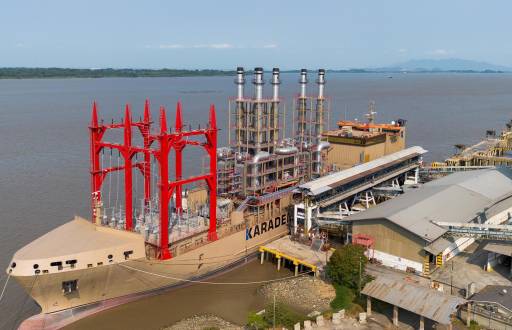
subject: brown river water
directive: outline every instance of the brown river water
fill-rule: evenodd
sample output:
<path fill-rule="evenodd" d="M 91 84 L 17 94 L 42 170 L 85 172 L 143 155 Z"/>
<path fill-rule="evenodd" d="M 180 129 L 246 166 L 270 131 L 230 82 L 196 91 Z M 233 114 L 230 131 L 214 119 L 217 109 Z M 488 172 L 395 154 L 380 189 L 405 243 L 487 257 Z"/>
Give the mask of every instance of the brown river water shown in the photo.
<path fill-rule="evenodd" d="M 265 308 L 266 303 L 263 297 L 257 292 L 262 284 L 238 285 L 225 285 L 195 284 L 187 287 L 180 288 L 168 293 L 130 303 L 79 321 L 64 328 L 68 330 L 106 329 L 158 329 L 198 313 L 214 314 L 230 322 L 242 325 L 246 324 L 248 311 L 259 311 Z M 277 272 L 275 265 L 268 261 L 261 265 L 257 259 L 249 262 L 244 266 L 210 280 L 217 283 L 262 281 L 283 277 L 293 276 L 293 272 L 285 268 Z"/>
<path fill-rule="evenodd" d="M 74 214 L 88 216 L 89 194 L 88 159 L 89 155 L 88 126 L 92 101 L 97 99 L 101 116 L 109 122 L 111 118 L 121 119 L 124 104 L 130 102 L 135 119 L 141 114 L 145 98 L 151 99 L 154 119 L 159 105 L 167 105 L 170 127 L 174 116 L 174 104 L 182 99 L 185 125 L 205 125 L 209 103 L 217 105 L 218 124 L 220 128 L 219 146 L 225 145 L 227 125 L 227 99 L 236 92 L 232 77 L 193 77 L 184 78 L 47 79 L 35 80 L 0 80 L 0 268 L 5 269 L 15 251 L 39 236 L 71 219 Z M 377 121 L 389 121 L 399 118 L 408 119 L 408 145 L 422 145 L 429 152 L 425 160 L 441 160 L 454 152 L 453 145 L 458 143 L 471 144 L 481 139 L 487 129 L 501 129 L 512 116 L 512 74 L 396 74 L 391 78 L 386 74 L 327 74 L 326 92 L 332 99 L 331 128 L 337 118 L 362 119 L 370 100 L 376 101 Z M 143 328 L 156 328 L 174 321 L 193 312 L 211 312 L 235 321 L 245 320 L 247 311 L 260 305 L 259 298 L 253 296 L 254 288 L 232 288 L 201 286 L 190 286 L 165 295 L 126 305 L 79 322 L 73 327 L 88 328 L 116 328 L 118 324 Z M 0 305 L 0 329 L 13 329 L 24 319 L 39 312 L 37 305 L 28 298 L 12 280 Z M 282 95 L 286 102 L 288 131 L 291 118 L 291 96 L 298 92 L 297 75 L 283 73 Z M 245 277 L 260 278 L 276 276 L 274 270 L 250 265 L 223 276 L 240 279 Z M 186 150 L 184 154 L 185 163 L 185 176 L 199 172 L 202 154 L 198 151 Z M 310 82 L 308 94 L 314 94 L 315 85 Z M 1 271 L 0 286 L 4 284 L 6 274 Z M 268 82 L 264 88 L 270 93 Z M 248 85 L 248 95 L 253 92 Z"/>

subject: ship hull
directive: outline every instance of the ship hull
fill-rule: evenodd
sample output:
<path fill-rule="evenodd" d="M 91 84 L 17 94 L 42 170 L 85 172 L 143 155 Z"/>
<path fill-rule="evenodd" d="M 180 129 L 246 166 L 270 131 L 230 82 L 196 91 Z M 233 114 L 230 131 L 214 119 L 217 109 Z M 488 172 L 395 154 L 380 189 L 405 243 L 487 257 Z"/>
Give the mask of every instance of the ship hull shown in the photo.
<path fill-rule="evenodd" d="M 30 296 L 40 305 L 43 314 L 52 313 L 128 296 L 154 292 L 210 276 L 217 272 L 230 268 L 256 252 L 260 246 L 287 234 L 289 229 L 285 223 L 278 227 L 255 236 L 253 232 L 248 230 L 235 232 L 216 241 L 205 244 L 168 260 L 150 260 L 142 258 L 86 269 L 59 273 L 30 276 L 15 276 L 16 280 L 22 285 Z M 63 282 L 77 280 L 77 290 L 69 294 L 63 294 Z"/>

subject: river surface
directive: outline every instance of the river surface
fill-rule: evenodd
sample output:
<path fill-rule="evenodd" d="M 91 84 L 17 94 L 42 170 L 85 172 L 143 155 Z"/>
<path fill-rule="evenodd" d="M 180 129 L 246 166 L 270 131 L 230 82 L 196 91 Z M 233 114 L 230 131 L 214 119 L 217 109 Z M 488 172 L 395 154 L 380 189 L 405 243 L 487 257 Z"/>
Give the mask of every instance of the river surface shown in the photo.
<path fill-rule="evenodd" d="M 230 285 L 195 284 L 188 287 L 178 289 L 168 293 L 126 304 L 106 312 L 79 321 L 65 328 L 65 330 L 112 329 L 160 329 L 165 326 L 196 314 L 196 312 L 216 315 L 230 322 L 244 325 L 247 321 L 248 311 L 256 312 L 265 308 L 266 304 L 264 297 L 258 291 L 262 284 Z M 293 277 L 293 272 L 285 267 L 278 272 L 274 264 L 268 261 L 261 265 L 258 260 L 252 260 L 244 266 L 209 281 L 217 283 L 230 283 L 253 282 L 271 280 L 280 277 Z"/>
<path fill-rule="evenodd" d="M 217 105 L 218 126 L 222 129 L 219 138 L 219 146 L 225 145 L 227 138 L 227 99 L 236 92 L 232 77 L 188 77 L 183 78 L 50 79 L 46 80 L 0 80 L 0 268 L 5 269 L 15 251 L 39 236 L 71 219 L 74 214 L 88 216 L 89 191 L 88 162 L 89 155 L 88 126 L 92 100 L 98 101 L 101 116 L 108 122 L 113 118 L 120 119 L 124 112 L 124 104 L 130 102 L 135 119 L 141 115 L 145 98 L 151 99 L 154 119 L 159 105 L 167 106 L 169 125 L 173 127 L 174 105 L 182 99 L 185 125 L 195 127 L 206 124 L 209 103 Z M 458 143 L 471 144 L 481 139 L 487 129 L 500 130 L 512 116 L 512 74 L 395 74 L 391 77 L 383 74 L 328 74 L 326 92 L 332 98 L 331 128 L 337 119 L 363 119 L 370 100 L 376 101 L 377 121 L 390 121 L 401 117 L 408 120 L 408 145 L 420 145 L 429 151 L 426 160 L 442 160 L 454 152 L 453 145 Z M 244 294 L 236 295 L 229 291 L 210 287 L 190 288 L 182 289 L 191 291 L 190 300 L 211 299 L 217 303 L 199 305 L 193 312 L 210 311 L 221 315 L 231 308 L 234 314 L 245 315 L 251 303 L 240 303 Z M 0 329 L 11 329 L 23 319 L 38 312 L 37 307 L 12 280 L 8 285 L 4 300 L 0 302 Z M 282 95 L 286 103 L 287 129 L 291 120 L 291 97 L 298 92 L 298 75 L 284 74 L 282 86 Z M 133 317 L 134 307 L 124 307 L 94 317 L 115 328 L 116 320 Z M 202 154 L 197 151 L 185 151 L 185 175 L 200 172 Z M 135 303 L 138 318 L 151 317 L 152 304 Z M 190 312 L 191 304 L 175 304 L 167 312 L 182 316 Z M 316 93 L 316 85 L 310 82 L 308 94 Z M 172 296 L 153 299 L 171 303 Z M 6 276 L 2 274 L 0 280 L 2 287 Z M 247 95 L 253 90 L 249 85 Z M 268 83 L 265 90 L 271 92 Z"/>

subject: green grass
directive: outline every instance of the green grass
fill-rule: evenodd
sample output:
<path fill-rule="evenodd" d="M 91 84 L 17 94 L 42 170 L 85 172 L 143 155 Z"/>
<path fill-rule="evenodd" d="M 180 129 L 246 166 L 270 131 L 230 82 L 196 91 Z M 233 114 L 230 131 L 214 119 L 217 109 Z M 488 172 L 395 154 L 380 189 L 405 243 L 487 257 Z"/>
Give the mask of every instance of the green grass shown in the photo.
<path fill-rule="evenodd" d="M 262 329 L 266 329 L 269 325 L 264 318 L 264 316 L 256 313 L 254 312 L 250 312 L 248 316 L 248 320 L 247 325 L 250 329 L 256 329 L 254 330 Z"/>
<path fill-rule="evenodd" d="M 348 309 L 351 305 L 355 297 L 354 294 L 351 289 L 348 288 L 342 285 L 334 283 L 333 285 L 335 289 L 336 295 L 336 297 L 332 300 L 330 304 L 331 308 L 335 311 L 338 311 L 342 309 Z"/>
<path fill-rule="evenodd" d="M 302 322 L 308 319 L 307 317 L 293 310 L 289 307 L 282 303 L 278 302 L 275 307 L 275 318 L 276 326 L 283 326 L 289 329 L 293 329 L 295 323 Z M 269 325 L 273 325 L 274 315 L 274 307 L 272 303 L 266 306 L 264 318 Z"/>
<path fill-rule="evenodd" d="M 476 321 L 472 320 L 470 321 L 470 325 L 469 329 L 472 330 L 478 330 L 482 329 L 478 323 Z"/>

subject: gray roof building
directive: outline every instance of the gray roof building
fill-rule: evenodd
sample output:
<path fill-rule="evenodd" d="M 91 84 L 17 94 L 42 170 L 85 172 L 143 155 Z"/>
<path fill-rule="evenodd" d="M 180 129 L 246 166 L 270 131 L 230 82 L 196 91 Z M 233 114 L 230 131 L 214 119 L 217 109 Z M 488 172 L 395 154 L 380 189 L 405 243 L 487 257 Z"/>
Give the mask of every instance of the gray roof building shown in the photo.
<path fill-rule="evenodd" d="M 459 223 L 478 222 L 484 222 L 490 217 L 512 207 L 512 170 L 507 168 L 499 168 L 497 169 L 487 169 L 455 173 L 440 179 L 428 183 L 419 188 L 415 189 L 370 209 L 347 217 L 346 220 L 351 221 L 356 225 L 358 221 L 384 219 L 415 235 L 425 241 L 425 250 L 433 254 L 438 254 L 449 246 L 451 240 L 441 237 L 446 233 L 446 229 L 436 225 L 431 221 Z"/>
<path fill-rule="evenodd" d="M 448 295 L 424 286 L 403 280 L 398 280 L 385 277 L 379 277 L 365 285 L 361 293 L 376 299 L 386 302 L 427 318 L 443 324 L 449 324 L 451 315 L 455 313 L 460 305 L 465 304 L 466 300 L 456 296 Z"/>
<path fill-rule="evenodd" d="M 484 303 L 493 303 L 498 304 L 504 307 L 510 311 L 512 311 L 512 286 L 494 285 L 487 285 L 480 291 L 472 296 L 471 299 L 472 301 Z"/>

